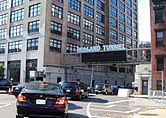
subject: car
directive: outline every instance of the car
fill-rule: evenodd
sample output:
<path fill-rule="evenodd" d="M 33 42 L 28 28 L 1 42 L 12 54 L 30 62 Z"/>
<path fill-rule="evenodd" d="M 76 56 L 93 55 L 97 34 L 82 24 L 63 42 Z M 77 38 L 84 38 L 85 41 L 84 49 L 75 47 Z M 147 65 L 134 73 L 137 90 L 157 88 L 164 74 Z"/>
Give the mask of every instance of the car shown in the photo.
<path fill-rule="evenodd" d="M 88 96 L 88 86 L 83 82 L 71 81 L 73 82 L 66 81 L 64 82 L 60 82 L 61 86 L 62 86 L 63 90 L 65 93 L 67 97 L 74 98 L 78 100 L 80 100 L 84 97 L 87 98 Z"/>
<path fill-rule="evenodd" d="M 98 83 L 97 85 L 96 83 L 95 90 L 96 95 L 99 93 L 106 94 L 104 95 L 111 94 L 111 90 L 108 84 Z"/>
<path fill-rule="evenodd" d="M 11 88 L 11 81 L 10 83 L 7 79 L 3 78 L 0 78 L 0 90 L 5 90 L 8 94 L 9 88 Z"/>
<path fill-rule="evenodd" d="M 16 98 L 19 94 L 24 88 L 27 84 L 28 83 L 21 83 L 15 86 L 12 86 L 11 93 L 13 96 L 14 94 Z"/>
<path fill-rule="evenodd" d="M 39 117 L 37 118 L 44 117 L 59 117 L 66 118 L 68 114 L 68 101 L 64 93 L 60 84 L 51 82 L 35 81 L 28 83 L 18 96 L 16 104 L 17 112 L 16 118 L 33 117 Z"/>

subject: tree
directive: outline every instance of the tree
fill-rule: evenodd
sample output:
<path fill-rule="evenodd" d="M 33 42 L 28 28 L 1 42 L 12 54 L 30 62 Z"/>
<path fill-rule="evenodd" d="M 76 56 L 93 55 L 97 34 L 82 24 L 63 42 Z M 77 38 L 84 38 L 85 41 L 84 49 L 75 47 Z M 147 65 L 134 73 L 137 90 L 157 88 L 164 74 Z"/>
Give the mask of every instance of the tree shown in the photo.
<path fill-rule="evenodd" d="M 4 71 L 5 69 L 3 64 L 0 64 L 0 77 L 3 78 L 4 76 Z"/>

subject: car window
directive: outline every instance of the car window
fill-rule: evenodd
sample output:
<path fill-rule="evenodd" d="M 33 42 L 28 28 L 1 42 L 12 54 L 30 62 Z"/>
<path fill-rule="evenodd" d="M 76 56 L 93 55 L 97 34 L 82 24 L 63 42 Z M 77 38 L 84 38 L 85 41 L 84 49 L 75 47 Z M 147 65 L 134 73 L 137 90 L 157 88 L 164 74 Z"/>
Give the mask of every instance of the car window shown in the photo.
<path fill-rule="evenodd" d="M 62 84 L 62 88 L 78 88 L 78 85 L 76 83 L 68 82 L 69 83 L 64 83 Z"/>
<path fill-rule="evenodd" d="M 8 80 L 4 79 L 0 79 L 0 83 L 10 83 Z"/>
<path fill-rule="evenodd" d="M 60 92 L 61 94 L 62 90 L 60 86 L 60 85 L 52 83 L 38 82 L 32 82 L 34 83 L 29 83 L 25 88 L 25 90 L 34 91 L 43 91 L 56 92 Z"/>
<path fill-rule="evenodd" d="M 105 88 L 108 88 L 108 85 L 105 85 Z"/>
<path fill-rule="evenodd" d="M 20 84 L 19 84 L 15 87 L 22 87 L 26 86 L 27 83 L 22 83 Z"/>

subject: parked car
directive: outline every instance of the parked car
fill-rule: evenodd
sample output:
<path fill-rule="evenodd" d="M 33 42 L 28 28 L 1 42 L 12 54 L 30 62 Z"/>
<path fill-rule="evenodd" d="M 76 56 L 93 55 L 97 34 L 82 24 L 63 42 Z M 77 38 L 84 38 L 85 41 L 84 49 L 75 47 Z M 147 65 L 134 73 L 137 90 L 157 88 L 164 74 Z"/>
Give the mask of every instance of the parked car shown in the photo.
<path fill-rule="evenodd" d="M 87 90 L 88 87 L 85 83 L 81 82 L 69 82 L 65 81 L 67 82 L 60 82 L 60 83 L 62 86 L 63 90 L 65 93 L 67 97 L 76 98 L 77 100 L 81 100 L 83 98 L 81 97 L 86 97 L 87 99 L 88 95 L 88 88 Z"/>
<path fill-rule="evenodd" d="M 28 83 L 18 96 L 17 99 L 16 108 L 17 106 L 17 113 L 16 118 L 33 117 L 39 117 L 37 118 L 46 117 L 62 117 L 66 118 L 68 113 L 68 102 L 66 97 L 62 89 L 61 85 L 57 84 L 58 83 L 46 82 L 38 81 L 34 81 L 29 83 Z"/>
<path fill-rule="evenodd" d="M 5 90 L 8 94 L 9 88 L 11 88 L 11 84 L 8 80 L 4 78 L 0 78 L 0 90 Z"/>
<path fill-rule="evenodd" d="M 96 83 L 95 90 L 96 95 L 99 93 L 106 94 L 104 95 L 111 94 L 111 90 L 108 84 L 98 83 L 97 85 Z"/>
<path fill-rule="evenodd" d="M 112 92 L 110 93 L 113 95 L 117 95 L 118 93 L 119 88 L 124 88 L 126 87 L 122 86 L 111 85 L 110 87 Z"/>
<path fill-rule="evenodd" d="M 16 98 L 19 94 L 24 88 L 27 84 L 28 83 L 22 83 L 15 86 L 12 86 L 11 92 L 13 96 L 14 94 Z"/>

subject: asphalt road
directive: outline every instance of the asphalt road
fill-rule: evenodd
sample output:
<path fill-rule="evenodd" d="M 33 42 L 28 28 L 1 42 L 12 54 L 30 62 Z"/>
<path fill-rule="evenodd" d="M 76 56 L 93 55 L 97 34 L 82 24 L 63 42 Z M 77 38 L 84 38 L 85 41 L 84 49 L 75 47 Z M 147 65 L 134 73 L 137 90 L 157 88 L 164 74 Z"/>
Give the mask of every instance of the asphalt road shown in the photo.
<path fill-rule="evenodd" d="M 82 99 L 81 101 L 77 101 L 70 99 L 69 100 L 69 117 L 67 118 L 118 118 L 116 117 L 125 118 L 130 115 L 140 110 L 140 109 L 141 108 L 137 107 L 130 106 L 129 102 L 135 101 L 140 99 L 132 98 L 124 98 L 115 96 L 107 95 L 98 95 L 92 94 L 88 97 L 90 98 Z M 16 105 L 16 99 L 15 97 L 11 95 L 7 95 L 6 93 L 0 92 L 0 118 L 15 118 L 16 112 L 16 108 L 15 103 Z"/>

